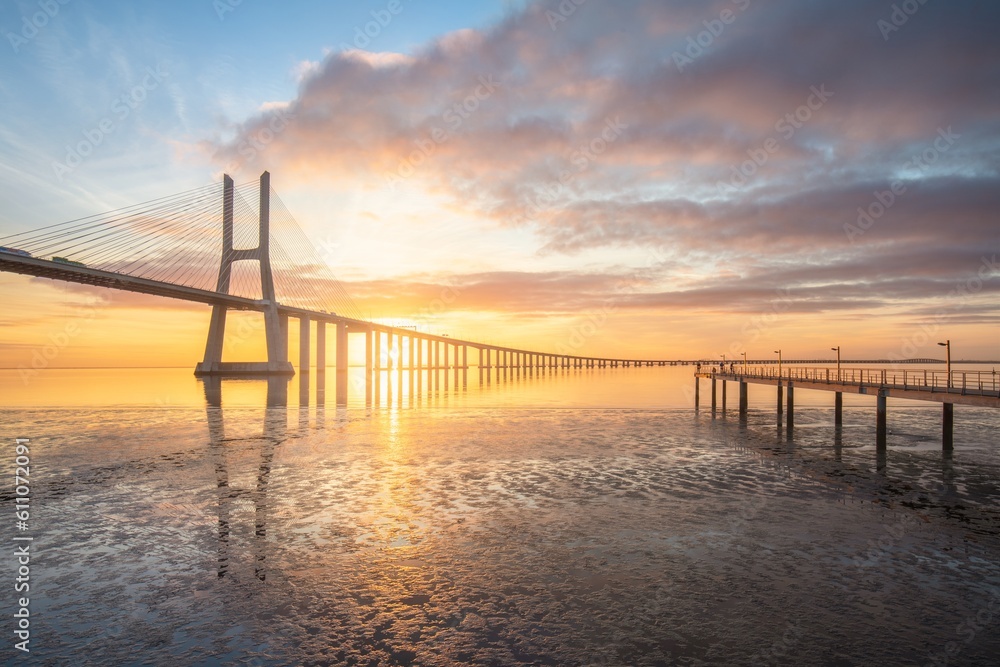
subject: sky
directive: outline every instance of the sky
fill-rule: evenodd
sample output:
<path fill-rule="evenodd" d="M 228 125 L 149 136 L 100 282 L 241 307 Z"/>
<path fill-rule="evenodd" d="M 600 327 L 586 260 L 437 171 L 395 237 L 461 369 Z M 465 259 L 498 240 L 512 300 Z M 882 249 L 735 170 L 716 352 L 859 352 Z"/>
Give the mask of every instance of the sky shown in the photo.
<path fill-rule="evenodd" d="M 225 172 L 246 183 L 268 169 L 275 189 L 365 317 L 435 333 L 545 351 L 646 358 L 769 358 L 780 348 L 786 358 L 827 358 L 838 344 L 845 358 L 942 357 L 937 341 L 952 340 L 953 359 L 1000 359 L 1000 45 L 995 38 L 1000 6 L 988 1 L 765 0 L 583 0 L 424 2 L 417 0 L 267 3 L 255 0 L 157 2 L 17 0 L 0 9 L 0 237 L 220 182 Z M 200 358 L 209 320 L 206 306 L 106 291 L 2 273 L 0 277 L 0 367 L 30 366 L 47 344 L 59 349 L 47 366 L 191 365 Z M 226 358 L 259 357 L 259 340 L 233 341 Z"/>

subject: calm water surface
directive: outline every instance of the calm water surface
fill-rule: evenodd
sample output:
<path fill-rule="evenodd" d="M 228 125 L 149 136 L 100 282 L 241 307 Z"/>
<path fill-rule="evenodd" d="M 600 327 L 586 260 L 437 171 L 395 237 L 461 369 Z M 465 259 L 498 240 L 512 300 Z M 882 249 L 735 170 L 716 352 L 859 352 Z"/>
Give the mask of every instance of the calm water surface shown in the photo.
<path fill-rule="evenodd" d="M 693 411 L 691 367 L 596 371 L 513 378 L 479 388 L 478 377 L 410 393 L 408 376 L 387 378 L 372 406 L 351 378 L 348 405 L 336 406 L 332 378 L 319 405 L 313 376 L 307 405 L 299 401 L 297 377 L 288 386 L 289 408 L 266 408 L 267 388 L 263 382 L 223 382 L 219 407 L 206 405 L 204 387 L 185 370 L 49 371 L 24 386 L 13 371 L 0 371 L 0 414 L 12 474 L 14 436 L 31 437 L 32 489 L 31 559 L 32 664 L 436 665 L 995 664 L 1000 651 L 1000 465 L 995 412 L 957 407 L 954 456 L 940 452 L 940 409 L 890 399 L 888 452 L 880 458 L 874 446 L 874 399 L 850 395 L 842 432 L 833 429 L 832 394 L 796 391 L 796 429 L 790 434 L 775 420 L 773 389 L 753 387 L 749 423 L 705 410 Z M 4 658 L 13 662 L 13 591 L 6 589 Z M 7 557 L 1 575 L 14 582 L 16 564 Z M 13 515 L 3 525 L 8 546 L 15 536 Z"/>

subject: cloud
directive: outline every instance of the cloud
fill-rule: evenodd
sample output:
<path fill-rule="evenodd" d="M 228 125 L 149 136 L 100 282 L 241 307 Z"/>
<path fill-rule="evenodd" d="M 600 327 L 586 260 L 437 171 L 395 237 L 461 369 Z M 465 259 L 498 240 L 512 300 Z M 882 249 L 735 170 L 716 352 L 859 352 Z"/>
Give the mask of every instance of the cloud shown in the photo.
<path fill-rule="evenodd" d="M 583 4 L 558 23 L 550 20 L 558 1 L 534 2 L 486 30 L 453 32 L 409 54 L 339 51 L 306 68 L 298 95 L 286 108 L 295 120 L 267 147 L 269 163 L 305 179 L 345 179 L 390 196 L 398 180 L 450 195 L 472 224 L 531 229 L 541 254 L 570 254 L 602 249 L 656 247 L 670 258 L 634 305 L 663 307 L 700 304 L 733 308 L 783 287 L 810 289 L 796 296 L 802 310 L 884 307 L 899 300 L 927 297 L 976 268 L 977 254 L 1000 246 L 995 224 L 1000 200 L 1000 100 L 995 93 L 1000 47 L 991 30 L 1000 20 L 1000 6 L 982 1 L 926 4 L 887 40 L 877 25 L 892 7 L 872 0 L 823 0 L 795 3 L 637 1 Z M 589 294 L 606 299 L 617 276 L 611 271 L 602 277 L 536 274 L 529 280 L 530 294 L 509 287 L 516 274 L 476 279 L 469 292 L 497 308 L 579 308 Z M 898 180 L 907 190 L 861 235 L 851 239 L 844 228 Z M 238 137 L 211 145 L 220 163 L 238 158 L 238 147 L 267 127 L 270 117 L 264 113 L 244 123 Z M 960 137 L 926 164 L 917 162 L 947 129 Z M 406 283 L 401 300 L 427 297 L 418 283 Z M 368 285 L 355 283 L 363 299 Z M 716 23 L 726 10 L 732 21 Z M 677 53 L 691 61 L 680 68 Z"/>

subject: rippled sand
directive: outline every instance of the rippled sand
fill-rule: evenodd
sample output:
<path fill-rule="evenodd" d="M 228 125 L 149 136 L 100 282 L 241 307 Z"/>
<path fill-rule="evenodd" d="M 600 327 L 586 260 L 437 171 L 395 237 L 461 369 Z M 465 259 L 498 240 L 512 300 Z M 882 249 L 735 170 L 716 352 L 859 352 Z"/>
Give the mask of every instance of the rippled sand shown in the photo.
<path fill-rule="evenodd" d="M 32 658 L 39 664 L 665 665 L 746 664 L 994 664 L 1000 652 L 1000 453 L 995 452 L 989 413 L 962 412 L 965 438 L 949 461 L 934 438 L 936 411 L 897 411 L 884 468 L 876 458 L 871 427 L 852 425 L 836 440 L 828 411 L 802 410 L 791 441 L 765 411 L 753 413 L 749 427 L 686 410 L 323 410 L 208 409 L 11 411 L 2 414 L 10 431 L 33 436 L 34 529 Z"/>

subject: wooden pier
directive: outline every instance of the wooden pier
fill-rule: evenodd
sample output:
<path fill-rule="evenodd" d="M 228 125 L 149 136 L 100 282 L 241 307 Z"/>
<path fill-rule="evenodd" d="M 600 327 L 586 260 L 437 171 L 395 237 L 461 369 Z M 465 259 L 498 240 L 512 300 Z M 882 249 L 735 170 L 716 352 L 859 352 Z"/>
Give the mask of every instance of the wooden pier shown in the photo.
<path fill-rule="evenodd" d="M 739 386 L 739 411 L 741 422 L 747 418 L 747 384 L 751 383 L 775 386 L 777 395 L 776 407 L 779 420 L 784 412 L 788 430 L 792 430 L 794 423 L 794 389 L 807 389 L 834 392 L 835 424 L 842 425 L 843 413 L 842 397 L 844 392 L 876 396 L 877 447 L 886 447 L 887 398 L 898 398 L 942 403 L 942 444 L 945 451 L 953 448 L 954 405 L 1000 408 L 1000 376 L 994 371 L 945 371 L 880 369 L 785 367 L 776 367 L 703 371 L 695 372 L 695 409 L 700 409 L 700 379 L 708 379 L 711 384 L 711 405 L 713 417 L 717 409 L 717 383 L 722 382 L 721 395 L 722 411 L 726 409 L 726 382 L 736 382 Z"/>

